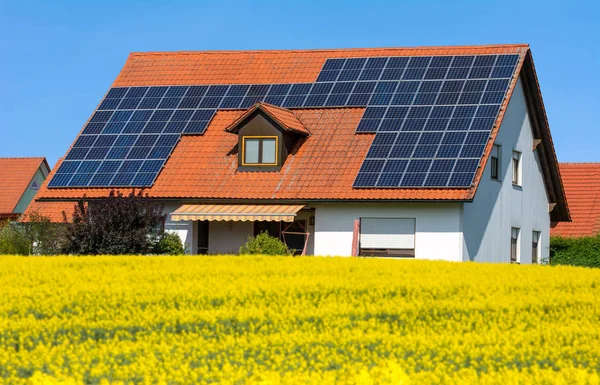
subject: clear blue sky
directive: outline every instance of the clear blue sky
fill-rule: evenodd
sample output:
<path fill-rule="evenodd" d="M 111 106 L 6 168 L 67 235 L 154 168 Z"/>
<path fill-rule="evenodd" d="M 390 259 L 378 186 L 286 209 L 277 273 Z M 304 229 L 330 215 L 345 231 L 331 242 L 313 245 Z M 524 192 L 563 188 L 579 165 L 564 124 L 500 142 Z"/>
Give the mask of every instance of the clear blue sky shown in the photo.
<path fill-rule="evenodd" d="M 387 2 L 365 1 L 330 2 L 326 1 L 233 2 L 83 1 L 51 1 L 37 2 L 0 0 L 0 157 L 21 156 L 46 156 L 52 166 L 64 154 L 91 113 L 117 75 L 131 51 L 155 51 L 235 49 L 290 49 L 443 45 L 467 45 L 509 43 L 529 43 L 532 49 L 559 161 L 600 161 L 600 124 L 598 119 L 600 108 L 600 6 L 593 2 L 511 1 L 483 1 L 479 2 L 433 1 Z"/>

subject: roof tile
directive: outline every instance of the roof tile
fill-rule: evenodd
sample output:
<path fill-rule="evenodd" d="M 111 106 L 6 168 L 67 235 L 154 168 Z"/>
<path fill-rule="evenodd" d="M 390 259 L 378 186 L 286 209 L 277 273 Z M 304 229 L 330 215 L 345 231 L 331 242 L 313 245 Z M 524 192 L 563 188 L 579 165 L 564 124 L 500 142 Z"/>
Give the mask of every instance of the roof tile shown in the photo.
<path fill-rule="evenodd" d="M 556 236 L 574 237 L 591 236 L 600 234 L 600 163 L 560 163 L 560 171 L 571 215 L 572 222 L 564 222 L 554 223 L 551 230 L 551 235 Z"/>
<path fill-rule="evenodd" d="M 0 190 L 0 214 L 8 214 L 12 213 L 25 191 L 28 187 L 38 169 L 45 160 L 42 156 L 41 158 L 0 158 L 0 180 L 2 188 Z"/>

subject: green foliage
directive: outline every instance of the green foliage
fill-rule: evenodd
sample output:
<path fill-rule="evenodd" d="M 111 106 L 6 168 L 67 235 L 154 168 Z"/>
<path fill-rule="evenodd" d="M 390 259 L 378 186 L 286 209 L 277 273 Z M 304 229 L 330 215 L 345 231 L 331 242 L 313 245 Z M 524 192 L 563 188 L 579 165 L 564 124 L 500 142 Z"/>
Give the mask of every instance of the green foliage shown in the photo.
<path fill-rule="evenodd" d="M 68 254 L 93 255 L 104 254 L 116 255 L 125 254 L 147 254 L 152 251 L 154 240 L 153 234 L 156 226 L 161 224 L 161 233 L 165 218 L 162 212 L 163 208 L 162 204 L 141 193 L 136 194 L 133 192 L 127 196 L 112 191 L 108 197 L 96 199 L 81 199 L 75 208 L 71 223 L 67 225 L 65 245 L 62 251 Z"/>
<path fill-rule="evenodd" d="M 600 235 L 593 237 L 571 238 L 555 237 L 551 237 L 550 246 L 550 264 L 555 265 L 568 265 L 590 267 L 600 267 Z"/>
<path fill-rule="evenodd" d="M 183 244 L 179 236 L 175 233 L 165 232 L 158 240 L 154 246 L 153 249 L 154 254 L 165 255 L 181 255 L 185 254 L 185 249 Z"/>
<path fill-rule="evenodd" d="M 24 227 L 15 222 L 3 221 L 5 222 L 0 223 L 0 254 L 19 255 L 30 255 L 30 239 Z"/>
<path fill-rule="evenodd" d="M 21 224 L 27 233 L 31 243 L 31 252 L 35 255 L 57 255 L 61 253 L 65 242 L 65 237 L 66 223 L 52 223 L 49 218 L 38 214 L 39 213 L 32 213 L 28 216 L 27 221 Z"/>
<path fill-rule="evenodd" d="M 257 237 L 249 236 L 246 244 L 239 249 L 239 254 L 246 255 L 258 254 L 265 255 L 292 255 L 286 244 L 275 237 L 270 236 L 267 232 L 261 232 Z"/>

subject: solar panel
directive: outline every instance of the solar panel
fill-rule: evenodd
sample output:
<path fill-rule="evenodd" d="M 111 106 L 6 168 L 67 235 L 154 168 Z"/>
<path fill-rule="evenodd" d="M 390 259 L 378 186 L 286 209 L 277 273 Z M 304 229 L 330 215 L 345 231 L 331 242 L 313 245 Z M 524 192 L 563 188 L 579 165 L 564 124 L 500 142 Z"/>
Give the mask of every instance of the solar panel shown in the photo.
<path fill-rule="evenodd" d="M 207 85 L 142 87 L 116 87 L 109 90 L 50 183 L 49 187 L 151 186 L 181 135 L 202 135 L 218 109 L 247 109 L 259 100 L 289 108 L 367 107 L 355 132 L 377 134 L 365 162 L 377 161 L 378 168 L 360 169 L 353 187 L 397 188 L 402 187 L 470 187 L 520 56 L 510 55 L 384 57 L 327 59 L 315 83 Z M 119 171 L 124 161 L 142 165 L 135 171 Z M 81 168 L 82 162 L 102 162 L 95 170 Z M 424 164 L 431 165 L 426 171 Z"/>

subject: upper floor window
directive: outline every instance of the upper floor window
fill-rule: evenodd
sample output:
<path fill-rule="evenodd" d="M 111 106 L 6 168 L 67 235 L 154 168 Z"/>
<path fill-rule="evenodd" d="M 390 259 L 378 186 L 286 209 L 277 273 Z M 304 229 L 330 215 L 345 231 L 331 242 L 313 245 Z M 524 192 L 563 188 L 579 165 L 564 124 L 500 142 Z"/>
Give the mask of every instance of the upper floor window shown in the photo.
<path fill-rule="evenodd" d="M 521 185 L 521 152 L 515 151 L 513 151 L 512 162 L 512 180 L 513 184 L 517 185 Z"/>
<path fill-rule="evenodd" d="M 490 165 L 491 167 L 491 178 L 497 180 L 499 180 L 500 163 L 500 159 L 501 147 L 498 145 L 493 145 L 491 155 Z"/>
<path fill-rule="evenodd" d="M 278 138 L 275 136 L 262 137 L 256 136 L 246 136 L 242 138 L 242 157 L 244 166 L 277 166 L 277 158 Z"/>

